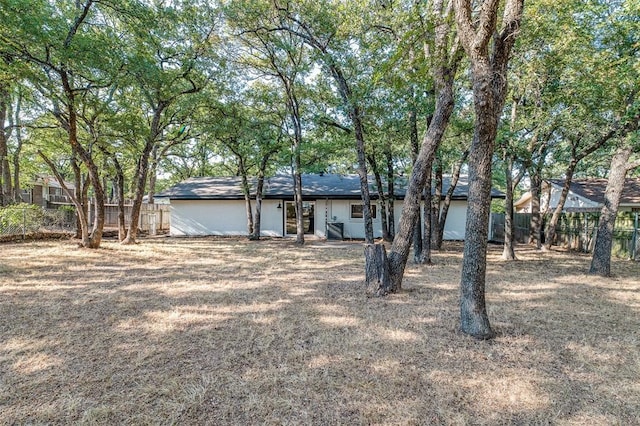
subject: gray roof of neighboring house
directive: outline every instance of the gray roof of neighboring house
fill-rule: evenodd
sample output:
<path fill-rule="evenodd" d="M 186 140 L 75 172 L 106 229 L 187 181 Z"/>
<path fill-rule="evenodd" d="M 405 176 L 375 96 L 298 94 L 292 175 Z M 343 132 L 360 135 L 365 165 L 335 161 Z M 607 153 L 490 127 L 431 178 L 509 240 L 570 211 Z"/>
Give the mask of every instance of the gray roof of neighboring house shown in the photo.
<path fill-rule="evenodd" d="M 608 180 L 597 178 L 592 178 L 588 179 L 573 179 L 570 186 L 570 191 L 577 195 L 581 196 L 599 204 L 604 203 L 604 195 Z M 640 204 L 640 178 L 626 178 L 620 201 L 621 205 L 636 204 Z M 564 186 L 565 181 L 561 179 L 552 179 L 548 181 L 561 188 Z"/>
<path fill-rule="evenodd" d="M 211 200 L 235 200 L 243 198 L 241 177 L 199 177 L 187 179 L 156 195 L 156 197 L 162 197 L 179 200 L 194 200 L 198 199 Z M 350 175 L 328 174 L 302 174 L 302 187 L 303 197 L 309 199 L 320 199 L 324 198 L 341 199 L 358 199 L 361 197 L 359 175 Z M 277 175 L 265 179 L 263 195 L 263 199 L 293 199 L 293 179 L 291 175 Z M 456 187 L 453 194 L 453 199 L 467 199 L 468 185 L 466 179 L 461 178 Z M 407 183 L 406 178 L 398 178 L 396 182 L 395 191 L 396 198 L 400 199 L 404 198 Z M 370 177 L 369 184 L 372 198 L 377 199 L 377 191 L 374 178 Z M 443 196 L 447 191 L 450 185 L 450 179 L 446 176 L 443 181 Z M 492 189 L 492 198 L 504 198 L 504 194 L 498 190 Z M 251 195 L 255 192 L 256 179 L 252 178 L 249 183 L 251 187 Z"/>

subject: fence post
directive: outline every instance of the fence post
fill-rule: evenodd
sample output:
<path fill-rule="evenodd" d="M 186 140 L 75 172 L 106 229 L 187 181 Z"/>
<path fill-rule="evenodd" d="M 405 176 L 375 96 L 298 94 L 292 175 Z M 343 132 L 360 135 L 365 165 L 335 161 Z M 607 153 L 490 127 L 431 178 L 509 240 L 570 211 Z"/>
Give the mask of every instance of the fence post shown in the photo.
<path fill-rule="evenodd" d="M 638 248 L 637 250 L 638 236 L 638 224 L 639 214 L 636 210 L 634 217 L 634 229 L 632 238 L 631 255 L 632 260 L 637 260 L 637 256 Z"/>
<path fill-rule="evenodd" d="M 23 219 L 22 228 L 23 240 L 27 239 L 26 238 L 26 208 L 23 208 Z"/>

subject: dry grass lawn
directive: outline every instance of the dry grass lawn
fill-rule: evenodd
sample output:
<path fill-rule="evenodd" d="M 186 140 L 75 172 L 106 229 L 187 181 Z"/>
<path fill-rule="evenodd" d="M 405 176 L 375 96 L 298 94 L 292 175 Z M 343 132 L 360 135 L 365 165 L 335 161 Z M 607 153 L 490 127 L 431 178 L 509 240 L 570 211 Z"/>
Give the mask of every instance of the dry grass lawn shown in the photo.
<path fill-rule="evenodd" d="M 614 279 L 587 276 L 589 257 L 563 252 L 540 253 L 520 245 L 518 262 L 499 261 L 500 247 L 491 247 L 487 281 L 488 310 L 498 337 L 492 341 L 477 341 L 458 332 L 457 305 L 462 246 L 450 244 L 444 252 L 435 254 L 433 267 L 409 265 L 402 293 L 381 299 L 366 299 L 363 289 L 363 252 L 361 244 L 312 242 L 303 249 L 283 240 L 252 242 L 235 239 L 149 239 L 131 248 L 106 241 L 100 250 L 79 249 L 72 241 L 48 241 L 0 244 L 0 424 L 327 424 L 362 425 L 483 424 L 624 425 L 640 423 L 640 264 L 622 260 L 613 261 Z"/>

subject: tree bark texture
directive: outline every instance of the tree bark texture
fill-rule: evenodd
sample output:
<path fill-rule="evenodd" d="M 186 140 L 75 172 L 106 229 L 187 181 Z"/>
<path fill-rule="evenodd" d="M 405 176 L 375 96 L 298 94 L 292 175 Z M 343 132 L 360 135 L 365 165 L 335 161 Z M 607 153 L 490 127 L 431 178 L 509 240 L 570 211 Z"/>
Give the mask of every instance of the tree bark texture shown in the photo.
<path fill-rule="evenodd" d="M 387 168 L 387 213 L 388 233 L 391 242 L 395 236 L 395 214 L 394 210 L 395 208 L 394 203 L 395 197 L 394 166 L 393 157 L 391 152 L 391 148 L 387 146 L 385 153 Z"/>
<path fill-rule="evenodd" d="M 462 57 L 461 50 L 455 42 L 453 47 L 449 44 L 448 39 L 451 33 L 451 28 L 449 19 L 451 11 L 435 10 L 438 21 L 435 29 L 438 64 L 433 70 L 434 86 L 436 97 L 434 113 L 425 133 L 409 179 L 401 216 L 394 240 L 388 258 L 393 290 L 400 290 L 415 224 L 420 213 L 420 199 L 427 177 L 431 172 L 430 164 L 437 148 L 442 140 L 454 107 L 454 82 L 458 66 Z"/>
<path fill-rule="evenodd" d="M 497 101 L 492 92 L 492 81 L 493 71 L 488 62 L 477 60 L 473 63 L 474 99 L 476 119 L 474 136 L 469 156 L 469 189 L 461 281 L 460 317 L 461 323 L 461 330 L 465 333 L 480 339 L 488 339 L 494 336 L 486 310 L 485 297 L 486 265 L 486 254 L 488 239 L 488 222 L 490 211 L 491 174 L 494 143 L 497 130 Z"/>
<path fill-rule="evenodd" d="M 365 254 L 366 292 L 367 296 L 372 297 L 378 297 L 385 296 L 390 293 L 395 292 L 396 289 L 393 288 L 389 273 L 389 265 L 384 244 L 365 244 L 364 248 Z"/>
<path fill-rule="evenodd" d="M 149 162 L 151 154 L 157 142 L 157 138 L 161 133 L 161 118 L 164 111 L 169 105 L 167 102 L 161 101 L 154 107 L 153 116 L 150 128 L 150 132 L 145 142 L 144 147 L 138 160 L 135 176 L 135 191 L 127 233 L 127 237 L 120 244 L 136 244 L 141 208 L 147 182 L 147 177 L 149 169 Z"/>
<path fill-rule="evenodd" d="M 124 172 L 122 167 L 115 154 L 114 154 L 112 159 L 116 170 L 115 183 L 115 187 L 116 196 L 118 207 L 118 241 L 122 241 L 126 236 L 125 208 L 124 205 Z"/>
<path fill-rule="evenodd" d="M 569 192 L 574 172 L 578 162 L 574 156 L 569 164 L 565 173 L 565 181 L 559 198 L 558 203 L 548 224 L 545 235 L 544 248 L 549 250 L 554 243 L 555 242 L 557 225 L 565 205 Z"/>
<path fill-rule="evenodd" d="M 513 159 L 508 154 L 505 159 L 505 168 L 504 168 L 506 184 L 505 205 L 504 243 L 502 257 L 503 260 L 517 260 L 515 252 L 514 218 L 513 191 L 513 179 L 512 175 L 513 167 Z"/>
<path fill-rule="evenodd" d="M 540 172 L 530 173 L 531 187 L 531 212 L 530 229 L 529 244 L 534 244 L 539 251 L 542 247 L 542 229 L 541 198 L 541 189 L 542 181 Z"/>
<path fill-rule="evenodd" d="M 67 71 L 63 68 L 59 73 L 63 86 L 66 99 L 67 112 L 68 138 L 69 143 L 73 150 L 88 169 L 89 177 L 92 186 L 94 190 L 94 197 L 96 204 L 96 220 L 90 236 L 89 233 L 88 215 L 85 215 L 85 219 L 82 223 L 83 228 L 83 239 L 82 246 L 89 248 L 99 248 L 101 243 L 105 219 L 105 210 L 104 189 L 102 185 L 98 168 L 90 153 L 79 142 L 77 136 L 77 117 L 75 97 L 75 93 L 71 86 Z"/>
<path fill-rule="evenodd" d="M 11 176 L 10 164 L 8 154 L 7 137 L 7 133 L 4 126 L 7 119 L 12 117 L 7 117 L 9 102 L 10 104 L 10 94 L 7 86 L 3 84 L 0 84 L 0 174 L 1 184 L 0 205 L 4 206 L 10 204 L 13 198 L 13 192 L 11 182 L 12 174 Z"/>
<path fill-rule="evenodd" d="M 604 202 L 601 210 L 599 223 L 589 273 L 606 277 L 610 276 L 611 254 L 613 235 L 621 194 L 624 187 L 627 170 L 626 166 L 632 152 L 632 147 L 625 146 L 617 150 L 611 161 L 610 173 L 605 191 Z"/>
<path fill-rule="evenodd" d="M 490 325 L 485 302 L 486 256 L 490 207 L 492 160 L 499 119 L 506 96 L 507 65 L 520 23 L 524 0 L 506 0 L 503 13 L 503 29 L 496 31 L 497 16 L 500 4 L 499 0 L 486 0 L 481 3 L 478 17 L 472 17 L 471 4 L 470 0 L 455 0 L 455 13 L 459 37 L 471 61 L 471 70 L 474 99 L 475 118 L 474 135 L 469 155 L 469 185 L 468 204 L 461 281 L 460 317 L 461 331 L 479 339 L 489 339 L 495 335 Z"/>
<path fill-rule="evenodd" d="M 459 181 L 462 167 L 467 160 L 469 154 L 469 150 L 465 150 L 455 166 L 451 178 L 450 185 L 441 203 L 442 207 L 440 210 L 440 202 L 438 205 L 438 227 L 437 232 L 436 247 L 439 251 L 441 249 L 444 236 L 444 232 L 448 213 L 455 189 Z M 440 196 L 436 190 L 436 196 L 442 197 L 442 189 L 440 189 Z M 442 181 L 442 176 L 440 176 L 440 180 Z M 442 182 L 439 183 L 442 187 Z"/>

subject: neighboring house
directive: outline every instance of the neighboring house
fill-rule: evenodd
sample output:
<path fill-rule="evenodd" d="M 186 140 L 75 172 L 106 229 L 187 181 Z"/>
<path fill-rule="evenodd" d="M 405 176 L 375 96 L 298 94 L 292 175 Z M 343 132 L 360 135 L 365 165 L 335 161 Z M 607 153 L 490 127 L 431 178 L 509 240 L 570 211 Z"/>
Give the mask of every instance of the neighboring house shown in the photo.
<path fill-rule="evenodd" d="M 28 188 L 22 190 L 22 201 L 28 203 L 38 205 L 47 208 L 56 208 L 62 205 L 72 205 L 72 201 L 58 182 L 55 177 L 47 176 L 37 176 L 35 180 L 28 185 Z M 75 193 L 75 184 L 65 181 L 65 184 L 69 190 Z"/>
<path fill-rule="evenodd" d="M 607 179 L 575 179 L 571 183 L 569 192 L 563 210 L 565 212 L 600 212 L 604 199 L 604 195 L 607 184 Z M 552 179 L 543 181 L 540 204 L 541 213 L 552 213 L 558 204 L 565 180 Z M 620 200 L 619 212 L 640 211 L 640 178 L 627 178 Z M 527 191 L 519 200 L 514 203 L 515 208 L 517 213 L 531 213 L 531 193 Z"/>
<path fill-rule="evenodd" d="M 158 199 L 164 197 L 170 200 L 171 221 L 170 232 L 172 236 L 227 235 L 247 235 L 247 215 L 240 177 L 203 177 L 188 179 L 157 195 Z M 304 233 L 323 238 L 345 238 L 364 239 L 364 226 L 359 177 L 355 175 L 317 174 L 303 174 L 302 179 Z M 296 234 L 295 210 L 293 199 L 293 181 L 291 175 L 279 175 L 265 179 L 261 221 L 261 236 L 284 236 Z M 444 232 L 444 238 L 450 240 L 464 240 L 468 183 L 462 178 L 454 192 Z M 371 188 L 374 232 L 376 239 L 382 235 L 379 207 L 377 201 L 377 191 Z M 395 215 L 396 225 L 400 217 L 406 184 L 399 182 L 396 189 Z M 501 192 L 492 189 L 492 198 L 505 198 Z M 447 192 L 449 179 L 445 179 L 443 191 Z M 255 199 L 251 206 L 255 211 Z M 252 198 L 254 185 L 252 181 Z"/>

